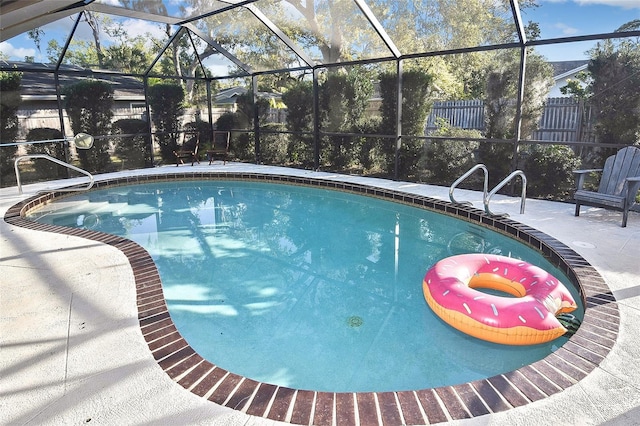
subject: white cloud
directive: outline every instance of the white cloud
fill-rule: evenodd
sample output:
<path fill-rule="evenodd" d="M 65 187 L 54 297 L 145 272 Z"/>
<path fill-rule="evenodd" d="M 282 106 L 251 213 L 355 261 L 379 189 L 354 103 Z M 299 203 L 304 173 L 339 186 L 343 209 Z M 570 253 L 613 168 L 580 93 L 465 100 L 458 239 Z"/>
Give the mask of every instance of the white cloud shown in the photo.
<path fill-rule="evenodd" d="M 36 53 L 36 50 L 32 48 L 18 48 L 14 47 L 11 43 L 5 41 L 0 43 L 0 52 L 5 55 L 11 60 L 23 61 L 26 56 L 30 56 L 35 57 Z"/>
<path fill-rule="evenodd" d="M 560 30 L 563 35 L 568 36 L 574 35 L 580 32 L 579 31 L 579 30 L 563 23 L 556 23 L 555 25 L 554 23 L 554 28 Z"/>
<path fill-rule="evenodd" d="M 582 5 L 603 5 L 617 7 L 621 7 L 627 9 L 632 9 L 636 8 L 640 9 L 640 0 L 574 0 L 577 4 Z"/>
<path fill-rule="evenodd" d="M 127 19 L 121 22 L 121 23 L 126 30 L 129 37 L 145 36 L 150 33 L 152 37 L 161 39 L 165 39 L 166 35 L 164 32 L 164 25 L 159 24 L 154 22 L 134 19 Z"/>
<path fill-rule="evenodd" d="M 616 7 L 621 7 L 627 9 L 640 8 L 640 0 L 540 0 L 540 3 L 564 3 L 571 2 L 576 3 L 579 5 L 602 5 Z"/>

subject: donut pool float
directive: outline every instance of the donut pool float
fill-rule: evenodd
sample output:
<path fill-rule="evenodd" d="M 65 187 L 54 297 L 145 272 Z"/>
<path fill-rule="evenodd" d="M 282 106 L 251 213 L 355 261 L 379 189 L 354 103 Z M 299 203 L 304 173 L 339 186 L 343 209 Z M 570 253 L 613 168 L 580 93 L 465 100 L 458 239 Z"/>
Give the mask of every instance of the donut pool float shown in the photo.
<path fill-rule="evenodd" d="M 437 316 L 456 329 L 474 337 L 495 343 L 513 345 L 527 345 L 543 343 L 556 339 L 568 331 L 555 316 L 573 311 L 577 308 L 576 303 L 568 290 L 561 282 L 543 269 L 520 260 L 502 256 L 482 254 L 466 254 L 444 258 L 428 270 L 423 281 L 424 296 L 429 306 Z M 479 291 L 478 288 L 493 289 L 515 297 L 494 295 Z"/>

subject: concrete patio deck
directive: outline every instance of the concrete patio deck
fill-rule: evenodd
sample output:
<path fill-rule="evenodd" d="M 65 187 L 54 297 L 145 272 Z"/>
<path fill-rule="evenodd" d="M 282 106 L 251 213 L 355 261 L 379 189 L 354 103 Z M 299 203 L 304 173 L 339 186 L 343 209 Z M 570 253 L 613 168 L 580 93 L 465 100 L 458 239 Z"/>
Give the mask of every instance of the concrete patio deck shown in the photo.
<path fill-rule="evenodd" d="M 80 238 L 19 228 L 0 220 L 0 424 L 173 424 L 252 425 L 281 424 L 214 404 L 189 392 L 174 382 L 158 367 L 140 331 L 133 274 L 125 256 L 118 249 Z M 525 214 L 519 215 L 520 199 L 495 196 L 491 210 L 510 213 L 512 219 L 533 227 L 561 241 L 585 258 L 603 276 L 618 302 L 620 321 L 618 339 L 613 349 L 598 368 L 572 387 L 539 401 L 498 413 L 452 422 L 456 424 L 505 424 L 640 425 L 640 320 L 640 214 L 631 212 L 627 228 L 620 228 L 621 213 L 585 207 L 580 217 L 574 217 L 572 204 L 527 199 Z M 448 188 L 328 173 L 229 163 L 222 165 L 182 166 L 181 169 L 288 174 L 363 183 L 448 200 Z M 0 189 L 0 213 L 3 217 L 8 208 L 41 189 L 69 185 L 73 180 L 26 185 L 22 196 L 15 187 Z M 175 173 L 176 167 L 168 167 L 113 173 L 110 178 L 140 173 Z M 460 190 L 456 198 L 473 201 L 476 207 L 482 208 L 481 193 Z"/>

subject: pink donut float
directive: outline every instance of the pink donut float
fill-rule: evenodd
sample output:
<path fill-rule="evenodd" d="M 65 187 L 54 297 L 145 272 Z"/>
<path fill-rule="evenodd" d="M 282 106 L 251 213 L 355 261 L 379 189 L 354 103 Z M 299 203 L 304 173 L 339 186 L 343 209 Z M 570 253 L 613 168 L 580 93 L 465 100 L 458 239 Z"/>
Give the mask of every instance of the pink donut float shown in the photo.
<path fill-rule="evenodd" d="M 567 288 L 557 279 L 543 269 L 520 260 L 502 256 L 482 254 L 465 254 L 446 258 L 436 263 L 426 274 L 423 281 L 423 290 L 426 301 L 435 314 L 451 326 L 474 337 L 496 343 L 514 345 L 527 345 L 547 342 L 563 335 L 568 330 L 555 318 L 559 314 L 575 310 L 577 305 Z M 507 297 L 489 294 L 476 290 L 476 288 L 492 289 L 507 293 L 516 297 Z"/>

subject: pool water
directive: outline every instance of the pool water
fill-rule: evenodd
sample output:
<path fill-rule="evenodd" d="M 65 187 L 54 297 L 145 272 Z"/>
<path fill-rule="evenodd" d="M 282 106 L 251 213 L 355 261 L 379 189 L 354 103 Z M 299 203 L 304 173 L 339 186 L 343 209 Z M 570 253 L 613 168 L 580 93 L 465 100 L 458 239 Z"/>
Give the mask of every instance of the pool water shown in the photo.
<path fill-rule="evenodd" d="M 335 392 L 394 391 L 420 389 L 463 383 L 514 370 L 544 357 L 566 342 L 564 337 L 549 343 L 524 347 L 497 345 L 464 335 L 441 321 L 431 312 L 422 295 L 422 278 L 429 267 L 442 258 L 456 254 L 480 252 L 516 257 L 544 268 L 557 277 L 580 299 L 567 278 L 534 250 L 496 232 L 453 218 L 410 206 L 343 192 L 290 185 L 236 181 L 182 181 L 118 187 L 93 191 L 56 201 L 33 213 L 32 217 L 43 223 L 88 228 L 122 236 L 141 244 L 157 263 L 171 317 L 188 343 L 202 356 L 222 368 L 259 381 L 300 389 Z"/>

